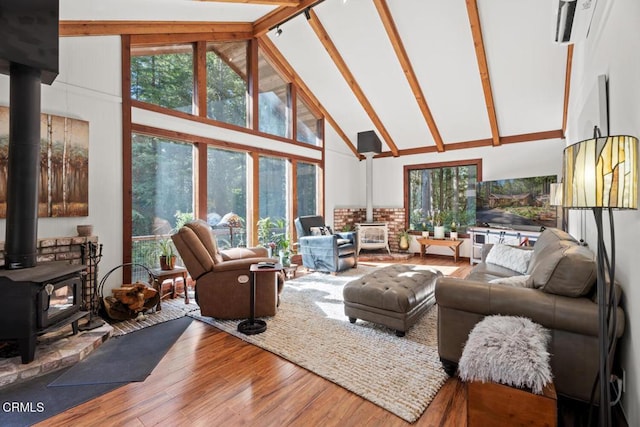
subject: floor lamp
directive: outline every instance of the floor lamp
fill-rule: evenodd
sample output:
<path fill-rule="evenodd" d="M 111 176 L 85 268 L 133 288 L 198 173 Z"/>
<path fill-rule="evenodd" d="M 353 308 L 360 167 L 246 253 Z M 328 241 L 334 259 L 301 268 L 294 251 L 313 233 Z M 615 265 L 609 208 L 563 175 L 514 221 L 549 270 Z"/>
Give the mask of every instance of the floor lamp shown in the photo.
<path fill-rule="evenodd" d="M 556 214 L 559 207 L 561 218 L 561 229 L 565 232 L 567 229 L 566 212 L 563 206 L 563 183 L 550 183 L 550 190 L 549 205 L 556 207 Z"/>
<path fill-rule="evenodd" d="M 615 282 L 615 240 L 612 210 L 625 209 L 637 209 L 637 155 L 638 139 L 630 136 L 618 136 L 598 137 L 599 131 L 596 127 L 593 139 L 581 141 L 564 149 L 564 171 L 563 204 L 566 209 L 591 209 L 594 214 L 597 232 L 597 278 L 599 367 L 598 375 L 599 389 L 599 427 L 607 427 L 612 425 L 611 412 L 611 399 L 609 381 L 611 374 L 611 364 L 615 347 L 617 303 L 613 286 Z M 604 241 L 603 214 L 604 209 L 608 212 L 609 222 L 611 260 L 607 254 L 607 249 Z"/>

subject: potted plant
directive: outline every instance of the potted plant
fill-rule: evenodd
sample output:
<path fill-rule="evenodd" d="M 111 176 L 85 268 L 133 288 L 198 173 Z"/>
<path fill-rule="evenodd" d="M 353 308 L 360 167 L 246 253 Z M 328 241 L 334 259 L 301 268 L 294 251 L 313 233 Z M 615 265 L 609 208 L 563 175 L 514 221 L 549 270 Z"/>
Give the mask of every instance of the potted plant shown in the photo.
<path fill-rule="evenodd" d="M 455 221 L 453 222 L 452 222 L 450 230 L 450 239 L 452 240 L 456 240 L 458 239 L 458 235 L 457 228 L 458 230 L 458 225 Z"/>
<path fill-rule="evenodd" d="M 409 249 L 410 244 L 411 240 L 411 236 L 407 230 L 404 229 L 399 232 L 399 249 L 403 251 L 405 251 Z"/>
<path fill-rule="evenodd" d="M 173 245 L 170 238 L 164 238 L 157 242 L 160 261 L 160 266 L 162 270 L 171 270 L 175 268 L 176 255 L 174 254 Z"/>
<path fill-rule="evenodd" d="M 291 263 L 290 242 L 289 237 L 285 234 L 283 234 L 280 240 L 279 245 L 280 250 L 279 251 L 279 256 L 280 262 L 283 267 L 289 267 Z"/>
<path fill-rule="evenodd" d="M 429 237 L 429 233 L 426 222 L 423 221 L 421 225 L 421 233 L 422 237 L 427 238 Z M 430 218 L 428 218 L 427 221 L 430 221 Z"/>
<path fill-rule="evenodd" d="M 433 218 L 434 232 L 434 238 L 437 239 L 444 239 L 445 235 L 445 228 L 443 224 L 444 218 L 444 213 L 440 211 L 438 211 L 434 214 Z"/>

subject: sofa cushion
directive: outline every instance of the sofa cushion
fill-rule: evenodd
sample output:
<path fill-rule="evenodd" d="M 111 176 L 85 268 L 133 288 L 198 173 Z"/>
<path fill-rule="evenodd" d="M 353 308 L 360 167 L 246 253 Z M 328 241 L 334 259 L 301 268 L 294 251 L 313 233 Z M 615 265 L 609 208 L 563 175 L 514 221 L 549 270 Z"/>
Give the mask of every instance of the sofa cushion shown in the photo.
<path fill-rule="evenodd" d="M 596 280 L 596 266 L 595 257 L 592 251 L 586 247 L 575 244 L 571 244 L 552 252 L 547 253 L 531 274 L 535 285 L 541 287 L 544 292 L 570 297 L 578 297 L 587 295 L 591 290 Z"/>
<path fill-rule="evenodd" d="M 561 230 L 554 228 L 548 228 L 541 233 L 534 246 L 534 252 L 532 256 L 527 274 L 530 274 L 534 267 L 538 263 L 537 259 L 539 255 L 544 254 L 550 250 L 550 248 L 565 247 L 579 243 L 571 235 Z"/>
<path fill-rule="evenodd" d="M 517 247 L 500 244 L 496 244 L 490 250 L 486 258 L 486 263 L 498 265 L 515 271 L 524 275 L 528 270 L 529 262 L 532 256 L 532 251 L 528 250 L 524 250 Z"/>

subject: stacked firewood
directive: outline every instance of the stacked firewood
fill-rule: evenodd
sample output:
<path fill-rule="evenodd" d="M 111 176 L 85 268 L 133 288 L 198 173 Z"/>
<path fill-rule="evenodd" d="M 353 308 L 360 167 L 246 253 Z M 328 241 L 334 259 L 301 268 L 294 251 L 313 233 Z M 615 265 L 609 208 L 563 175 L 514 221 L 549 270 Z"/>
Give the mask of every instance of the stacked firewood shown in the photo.
<path fill-rule="evenodd" d="M 129 308 L 131 311 L 138 312 L 151 307 L 145 307 L 145 302 L 153 298 L 157 294 L 157 290 L 150 287 L 143 283 L 137 283 L 120 287 L 112 290 L 114 298 Z"/>
<path fill-rule="evenodd" d="M 109 317 L 115 320 L 122 320 L 135 318 L 139 314 L 154 307 L 159 302 L 159 295 L 157 290 L 144 283 L 138 283 L 122 285 L 121 287 L 112 289 L 112 296 L 104 297 L 104 307 Z"/>

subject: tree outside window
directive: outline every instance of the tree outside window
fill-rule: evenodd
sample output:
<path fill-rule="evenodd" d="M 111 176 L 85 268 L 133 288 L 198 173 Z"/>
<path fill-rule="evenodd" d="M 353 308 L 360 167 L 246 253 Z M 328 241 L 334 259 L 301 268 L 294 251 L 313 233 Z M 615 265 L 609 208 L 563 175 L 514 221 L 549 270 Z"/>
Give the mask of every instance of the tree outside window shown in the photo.
<path fill-rule="evenodd" d="M 234 42 L 208 42 L 206 55 L 207 83 L 207 117 L 219 121 L 244 127 L 248 126 L 247 117 L 247 41 L 238 41 Z"/>
<path fill-rule="evenodd" d="M 453 224 L 457 226 L 459 232 L 466 233 L 466 227 L 475 225 L 476 202 L 475 190 L 481 166 L 481 160 L 405 166 L 405 188 L 408 198 L 405 202 L 409 229 L 418 230 L 432 229 L 434 224 L 444 225 L 446 230 L 450 231 Z"/>
<path fill-rule="evenodd" d="M 131 47 L 131 98 L 137 100 L 187 113 L 192 113 L 193 95 L 193 48 L 191 44 L 183 45 L 165 45 L 149 47 L 145 46 Z"/>
<path fill-rule="evenodd" d="M 258 54 L 259 98 L 259 131 L 282 137 L 290 137 L 290 128 L 291 130 L 289 100 L 290 94 L 289 87 L 289 83 L 285 81 L 268 61 L 264 55 Z"/>

